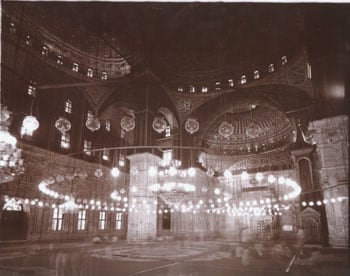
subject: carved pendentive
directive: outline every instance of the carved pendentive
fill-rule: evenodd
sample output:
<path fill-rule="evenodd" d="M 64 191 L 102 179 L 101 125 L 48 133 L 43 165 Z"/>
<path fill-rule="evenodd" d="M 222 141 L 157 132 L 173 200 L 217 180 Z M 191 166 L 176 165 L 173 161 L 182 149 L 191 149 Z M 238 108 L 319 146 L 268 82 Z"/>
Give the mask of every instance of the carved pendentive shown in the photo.
<path fill-rule="evenodd" d="M 184 98 L 180 99 L 177 103 L 177 108 L 179 112 L 184 113 L 186 114 L 191 112 L 193 108 L 193 104 L 191 100 L 189 99 Z"/>

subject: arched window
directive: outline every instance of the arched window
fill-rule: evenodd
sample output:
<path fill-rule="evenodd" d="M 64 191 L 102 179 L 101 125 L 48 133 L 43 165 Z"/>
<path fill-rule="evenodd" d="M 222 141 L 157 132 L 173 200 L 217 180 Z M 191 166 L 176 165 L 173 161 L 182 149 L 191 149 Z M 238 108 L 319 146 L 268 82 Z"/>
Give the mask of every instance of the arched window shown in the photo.
<path fill-rule="evenodd" d="M 87 140 L 84 140 L 84 144 L 83 149 L 85 154 L 91 156 L 92 154 L 92 150 L 91 152 L 92 146 L 92 142 Z"/>
<path fill-rule="evenodd" d="M 307 75 L 310 80 L 312 77 L 312 73 L 311 69 L 312 69 L 310 64 L 308 62 L 307 65 Z"/>
<path fill-rule="evenodd" d="M 259 79 L 260 77 L 259 72 L 260 71 L 256 70 L 254 72 L 254 79 Z"/>
<path fill-rule="evenodd" d="M 48 56 L 48 53 L 49 51 L 47 46 L 43 46 L 42 49 L 41 54 L 44 56 Z"/>
<path fill-rule="evenodd" d="M 36 97 L 36 83 L 32 81 L 30 81 L 27 89 L 27 94 L 31 96 Z"/>
<path fill-rule="evenodd" d="M 74 72 L 78 72 L 79 70 L 79 64 L 75 63 L 73 63 L 72 69 Z"/>
<path fill-rule="evenodd" d="M 77 230 L 81 231 L 86 230 L 87 214 L 86 215 L 87 211 L 85 210 L 79 210 L 78 215 L 78 221 Z"/>
<path fill-rule="evenodd" d="M 58 55 L 57 58 L 57 64 L 62 65 L 63 65 L 63 57 L 60 55 Z"/>
<path fill-rule="evenodd" d="M 233 79 L 229 79 L 228 82 L 229 86 L 232 87 L 234 86 L 234 82 Z"/>
<path fill-rule="evenodd" d="M 99 230 L 105 230 L 106 226 L 106 212 L 104 211 L 100 211 L 99 214 Z"/>
<path fill-rule="evenodd" d="M 109 120 L 108 119 L 105 123 L 105 128 L 109 133 L 111 130 L 111 121 Z"/>
<path fill-rule="evenodd" d="M 221 89 L 220 86 L 221 83 L 220 82 L 216 82 L 216 90 L 219 91 Z"/>
<path fill-rule="evenodd" d="M 108 72 L 102 72 L 101 80 L 102 79 L 103 80 L 107 80 L 107 76 L 108 78 L 107 73 Z"/>
<path fill-rule="evenodd" d="M 65 102 L 65 112 L 71 114 L 72 112 L 72 101 L 69 99 L 68 98 Z"/>
<path fill-rule="evenodd" d="M 25 39 L 25 44 L 29 46 L 32 46 L 32 40 L 30 35 L 27 35 Z"/>
<path fill-rule="evenodd" d="M 281 59 L 282 66 L 283 65 L 287 64 L 287 56 L 283 56 Z"/>
<path fill-rule="evenodd" d="M 109 159 L 109 150 L 105 148 L 104 147 L 103 152 L 102 159 L 108 161 Z"/>
<path fill-rule="evenodd" d="M 93 71 L 90 67 L 87 71 L 87 76 L 89 77 L 93 77 Z"/>
<path fill-rule="evenodd" d="M 121 212 L 117 212 L 116 215 L 116 230 L 121 230 L 122 224 L 122 214 Z"/>
<path fill-rule="evenodd" d="M 246 76 L 244 75 L 242 76 L 241 77 L 241 84 L 245 84 L 247 81 Z"/>
<path fill-rule="evenodd" d="M 190 86 L 190 93 L 195 93 L 195 86 L 191 85 Z"/>
<path fill-rule="evenodd" d="M 61 148 L 68 149 L 70 146 L 70 134 L 67 132 L 63 132 L 61 135 Z"/>
<path fill-rule="evenodd" d="M 170 137 L 171 135 L 170 125 L 169 127 L 168 125 L 165 129 L 165 137 Z"/>
<path fill-rule="evenodd" d="M 268 67 L 268 73 L 273 73 L 275 71 L 274 64 L 270 64 Z"/>
<path fill-rule="evenodd" d="M 303 191 L 312 190 L 314 189 L 312 177 L 311 168 L 311 164 L 309 160 L 305 158 L 303 158 L 298 161 L 299 167 L 300 183 Z"/>
<path fill-rule="evenodd" d="M 16 32 L 16 28 L 14 23 L 12 22 L 11 22 L 9 27 L 10 33 L 15 34 Z"/>
<path fill-rule="evenodd" d="M 63 212 L 61 208 L 55 208 L 53 209 L 52 226 L 52 230 L 57 231 L 61 231 L 63 228 Z"/>

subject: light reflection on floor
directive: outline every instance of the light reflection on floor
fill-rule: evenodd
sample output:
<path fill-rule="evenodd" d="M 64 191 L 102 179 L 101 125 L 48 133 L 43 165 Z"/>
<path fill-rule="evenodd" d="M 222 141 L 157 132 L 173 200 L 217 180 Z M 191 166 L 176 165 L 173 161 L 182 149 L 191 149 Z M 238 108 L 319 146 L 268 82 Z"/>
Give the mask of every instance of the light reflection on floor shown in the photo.
<path fill-rule="evenodd" d="M 101 275 L 147 275 L 151 276 L 158 275 L 170 276 L 223 275 L 284 275 L 292 253 L 288 248 L 274 252 L 274 245 L 252 245 L 243 248 L 238 244 L 221 241 L 215 242 L 163 242 L 141 243 L 120 243 L 96 245 L 87 244 L 82 248 L 77 246 L 69 248 L 69 243 L 64 249 L 61 244 L 60 248 L 53 246 L 49 247 L 39 246 L 36 251 L 32 251 L 19 257 L 13 251 L 13 257 L 9 254 L 1 254 L 0 248 L 0 275 L 37 275 L 41 276 L 80 275 L 94 276 Z M 348 251 L 344 250 L 338 252 L 312 248 L 306 248 L 304 257 L 295 261 L 289 274 L 294 275 L 349 275 L 349 268 Z M 62 261 L 57 262 L 58 258 Z"/>

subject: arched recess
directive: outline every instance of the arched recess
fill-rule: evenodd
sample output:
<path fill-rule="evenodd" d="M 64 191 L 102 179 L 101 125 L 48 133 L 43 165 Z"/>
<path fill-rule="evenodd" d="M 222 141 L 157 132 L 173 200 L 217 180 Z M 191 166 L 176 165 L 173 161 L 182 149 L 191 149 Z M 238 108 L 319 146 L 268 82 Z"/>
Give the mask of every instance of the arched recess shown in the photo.
<path fill-rule="evenodd" d="M 195 110 L 191 115 L 199 120 L 200 128 L 195 137 L 195 143 L 197 146 L 201 146 L 204 136 L 209 128 L 215 120 L 223 114 L 236 112 L 237 113 L 249 110 L 251 105 L 266 106 L 278 110 L 283 113 L 290 112 L 308 107 L 311 103 L 311 98 L 305 91 L 286 85 L 263 85 L 247 88 L 240 88 L 235 91 L 221 95 L 205 103 Z"/>
<path fill-rule="evenodd" d="M 157 113 L 159 113 L 163 115 L 168 123 L 170 127 L 170 129 L 179 129 L 179 126 L 178 121 L 175 116 L 174 114 L 169 108 L 165 107 L 160 107 L 159 109 L 158 107 Z"/>
<path fill-rule="evenodd" d="M 310 243 L 320 243 L 321 239 L 321 228 L 320 213 L 314 209 L 309 207 L 308 207 L 302 211 L 300 215 L 301 217 L 302 226 L 305 232 L 306 236 L 306 241 Z"/>
<path fill-rule="evenodd" d="M 5 202 L 1 208 L 0 215 L 0 241 L 22 240 L 26 240 L 28 232 L 29 226 L 29 215 L 30 209 L 21 203 L 25 199 L 15 199 L 11 201 L 11 205 L 9 202 Z"/>
<path fill-rule="evenodd" d="M 310 159 L 306 157 L 301 157 L 303 158 L 298 159 L 297 164 L 298 164 L 299 182 L 301 186 L 303 191 L 307 191 L 314 190 L 314 186 L 312 174 L 312 164 Z"/>

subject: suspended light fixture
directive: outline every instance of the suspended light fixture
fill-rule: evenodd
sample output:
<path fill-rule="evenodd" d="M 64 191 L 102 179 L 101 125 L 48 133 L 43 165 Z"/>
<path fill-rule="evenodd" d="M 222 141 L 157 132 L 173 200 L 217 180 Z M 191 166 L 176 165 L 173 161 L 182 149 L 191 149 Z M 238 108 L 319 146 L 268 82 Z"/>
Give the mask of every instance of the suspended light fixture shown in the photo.
<path fill-rule="evenodd" d="M 196 189 L 194 185 L 190 184 L 189 177 L 193 177 L 196 172 L 194 168 L 189 168 L 188 170 L 180 169 L 181 161 L 177 160 L 171 160 L 164 163 L 164 159 L 160 164 L 158 171 L 157 183 L 150 185 L 149 189 L 154 193 L 157 193 L 164 201 L 164 202 L 170 206 L 180 205 L 187 197 L 189 193 L 194 192 Z M 150 176 L 157 172 L 157 170 L 155 167 L 150 167 L 148 172 Z"/>
<path fill-rule="evenodd" d="M 30 115 L 25 116 L 22 122 L 22 132 L 26 134 L 31 136 L 32 135 L 34 131 L 38 129 L 40 125 L 38 120 L 33 114 L 33 107 L 35 103 L 36 94 L 35 93 L 31 93 L 33 94 L 30 94 L 32 98 L 32 101 L 30 109 Z"/>
<path fill-rule="evenodd" d="M 160 133 L 164 132 L 167 126 L 167 124 L 166 120 L 162 117 L 157 117 L 155 118 L 154 119 L 152 125 L 153 129 L 157 132 Z"/>
<path fill-rule="evenodd" d="M 192 168 L 189 168 L 187 172 L 190 177 L 194 177 L 196 175 L 196 171 L 195 168 L 191 167 Z"/>
<path fill-rule="evenodd" d="M 270 183 L 274 183 L 276 181 L 276 177 L 274 175 L 270 174 L 268 177 L 268 182 Z"/>
<path fill-rule="evenodd" d="M 241 178 L 242 180 L 246 180 L 249 179 L 249 174 L 245 171 L 244 170 L 241 174 Z"/>
<path fill-rule="evenodd" d="M 228 179 L 231 179 L 232 178 L 232 174 L 231 171 L 227 170 L 225 170 L 224 173 L 224 177 Z"/>
<path fill-rule="evenodd" d="M 258 172 L 255 177 L 257 181 L 259 181 L 260 182 L 264 177 L 262 173 Z"/>
<path fill-rule="evenodd" d="M 88 129 L 93 132 L 99 130 L 101 125 L 101 123 L 98 117 L 91 114 L 92 115 L 88 116 L 85 124 Z"/>
<path fill-rule="evenodd" d="M 116 178 L 117 177 L 120 175 L 120 171 L 117 167 L 113 167 L 115 168 L 112 168 L 111 173 L 112 176 Z"/>
<path fill-rule="evenodd" d="M 32 135 L 33 132 L 39 128 L 39 122 L 36 117 L 32 115 L 27 115 L 29 116 L 25 116 L 23 122 L 22 121 L 22 126 L 27 134 Z"/>
<path fill-rule="evenodd" d="M 129 110 L 127 115 L 122 118 L 120 122 L 122 129 L 128 132 L 134 129 L 136 124 L 135 119 L 135 115 L 133 110 Z"/>
<path fill-rule="evenodd" d="M 55 125 L 56 129 L 62 133 L 69 131 L 71 128 L 71 123 L 67 118 L 63 117 L 58 117 L 60 118 L 56 120 Z"/>
<path fill-rule="evenodd" d="M 16 147 L 17 139 L 8 132 L 8 127 L 10 124 L 10 113 L 5 105 L 1 105 L 0 122 L 0 183 L 5 183 L 13 180 L 15 175 L 19 174 L 24 172 L 23 161 L 21 157 L 21 150 Z"/>
<path fill-rule="evenodd" d="M 225 121 L 221 123 L 219 127 L 219 133 L 222 137 L 227 138 L 233 134 L 234 132 L 234 130 L 233 125 Z"/>
<path fill-rule="evenodd" d="M 199 123 L 197 119 L 193 117 L 189 117 L 189 119 L 188 117 L 185 123 L 185 129 L 188 133 L 193 134 L 199 130 Z"/>
<path fill-rule="evenodd" d="M 95 170 L 95 173 L 94 173 L 97 178 L 99 178 L 103 176 L 103 172 L 101 168 L 99 168 Z"/>

